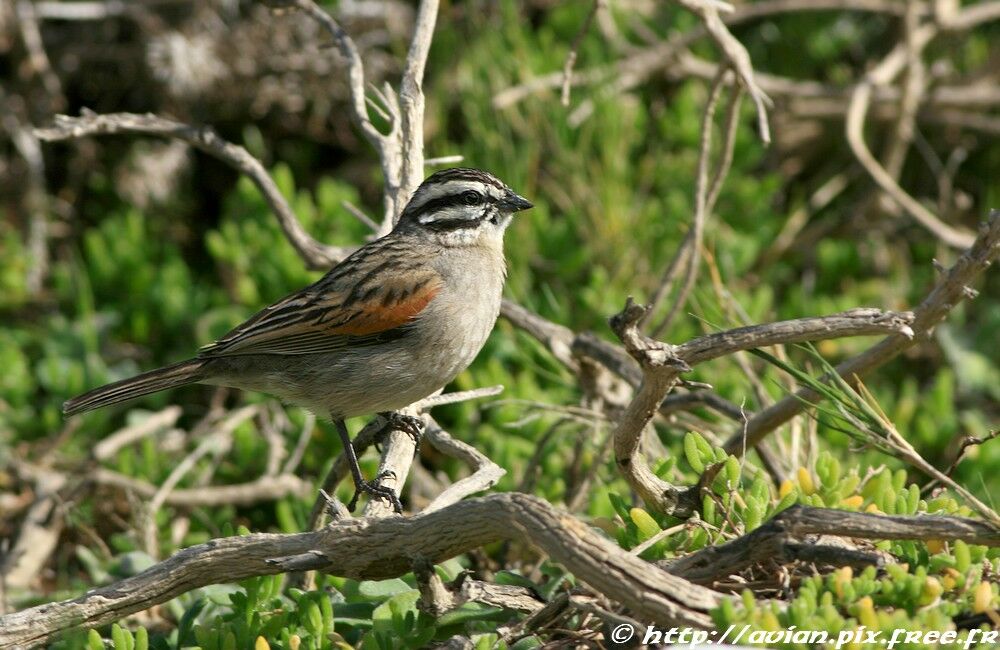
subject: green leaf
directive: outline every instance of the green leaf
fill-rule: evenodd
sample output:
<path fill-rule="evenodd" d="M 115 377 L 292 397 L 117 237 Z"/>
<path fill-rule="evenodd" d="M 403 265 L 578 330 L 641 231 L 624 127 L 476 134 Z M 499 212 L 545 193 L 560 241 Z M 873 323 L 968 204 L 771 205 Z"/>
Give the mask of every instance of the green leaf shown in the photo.
<path fill-rule="evenodd" d="M 728 456 L 725 460 L 725 471 L 729 487 L 735 488 L 739 485 L 741 472 L 740 462 L 733 456 Z"/>
<path fill-rule="evenodd" d="M 685 434 L 683 443 L 685 458 L 690 466 L 696 473 L 700 474 L 705 471 L 705 465 L 702 459 L 701 454 L 698 448 L 697 439 L 697 433 L 689 432 Z"/>
<path fill-rule="evenodd" d="M 104 650 L 105 648 L 103 640 L 100 635 L 95 629 L 91 628 L 88 632 L 88 644 L 89 650 Z"/>
<path fill-rule="evenodd" d="M 125 638 L 125 634 L 121 627 L 116 623 L 112 625 L 111 635 L 113 647 L 117 650 L 128 650 L 128 644 Z"/>
<path fill-rule="evenodd" d="M 404 581 L 397 578 L 378 581 L 361 581 L 358 585 L 358 593 L 364 598 L 371 600 L 381 600 L 402 593 L 412 590 L 413 588 Z"/>
<path fill-rule="evenodd" d="M 953 548 L 953 553 L 955 560 L 955 569 L 961 573 L 967 573 L 971 565 L 971 555 L 969 545 L 960 539 L 954 541 Z"/>
<path fill-rule="evenodd" d="M 208 602 L 203 598 L 198 598 L 185 612 L 178 624 L 176 649 L 179 650 L 191 640 L 193 624 Z"/>
<path fill-rule="evenodd" d="M 639 533 L 640 541 L 645 541 L 662 531 L 657 523 L 648 512 L 640 508 L 632 508 L 629 514 L 630 518 L 637 528 Z"/>

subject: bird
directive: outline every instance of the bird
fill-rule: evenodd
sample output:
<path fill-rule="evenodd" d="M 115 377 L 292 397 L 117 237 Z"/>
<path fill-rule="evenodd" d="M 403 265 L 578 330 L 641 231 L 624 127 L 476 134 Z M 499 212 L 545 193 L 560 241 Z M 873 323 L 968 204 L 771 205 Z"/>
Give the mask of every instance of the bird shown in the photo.
<path fill-rule="evenodd" d="M 417 187 L 389 234 L 365 244 L 313 283 L 264 308 L 217 340 L 201 348 L 195 357 L 90 390 L 63 403 L 66 417 L 186 384 L 206 384 L 267 393 L 331 418 L 340 437 L 356 489 L 349 507 L 352 511 L 361 493 L 388 500 L 398 514 L 403 508 L 394 490 L 380 485 L 381 476 L 365 481 L 344 420 L 377 413 L 419 440 L 419 421 L 396 412 L 444 387 L 473 362 L 484 345 L 499 315 L 506 270 L 503 240 L 514 214 L 534 206 L 489 172 L 471 168 L 450 168 L 433 173 Z"/>

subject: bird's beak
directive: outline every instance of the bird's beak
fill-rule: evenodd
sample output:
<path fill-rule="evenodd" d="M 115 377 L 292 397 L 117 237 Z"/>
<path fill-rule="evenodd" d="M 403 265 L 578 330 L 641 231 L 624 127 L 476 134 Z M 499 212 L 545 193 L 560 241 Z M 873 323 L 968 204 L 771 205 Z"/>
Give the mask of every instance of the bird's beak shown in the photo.
<path fill-rule="evenodd" d="M 532 208 L 533 204 L 528 200 L 512 191 L 508 190 L 500 204 L 503 209 L 510 212 L 516 212 Z"/>

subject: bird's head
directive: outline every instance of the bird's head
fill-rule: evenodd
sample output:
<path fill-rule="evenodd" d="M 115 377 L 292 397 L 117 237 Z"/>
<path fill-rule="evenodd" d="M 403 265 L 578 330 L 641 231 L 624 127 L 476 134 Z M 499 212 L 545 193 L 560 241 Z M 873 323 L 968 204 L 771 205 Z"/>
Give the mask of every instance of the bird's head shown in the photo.
<path fill-rule="evenodd" d="M 417 189 L 403 211 L 396 228 L 419 232 L 446 246 L 501 246 L 503 235 L 515 212 L 533 207 L 530 202 L 510 189 L 507 185 L 488 172 L 469 168 L 453 168 L 436 172 L 427 178 Z"/>

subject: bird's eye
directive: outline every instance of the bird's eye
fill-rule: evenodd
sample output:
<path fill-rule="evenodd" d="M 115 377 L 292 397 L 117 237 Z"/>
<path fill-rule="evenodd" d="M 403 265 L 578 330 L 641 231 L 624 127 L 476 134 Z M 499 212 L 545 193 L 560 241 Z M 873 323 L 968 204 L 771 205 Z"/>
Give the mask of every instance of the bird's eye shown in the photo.
<path fill-rule="evenodd" d="M 469 190 L 462 193 L 461 197 L 462 201 L 465 205 L 472 206 L 479 205 L 482 201 L 482 197 L 480 193 L 472 190 Z"/>

